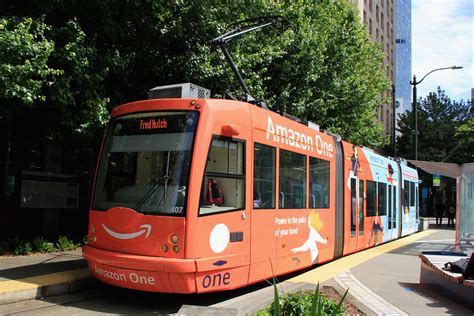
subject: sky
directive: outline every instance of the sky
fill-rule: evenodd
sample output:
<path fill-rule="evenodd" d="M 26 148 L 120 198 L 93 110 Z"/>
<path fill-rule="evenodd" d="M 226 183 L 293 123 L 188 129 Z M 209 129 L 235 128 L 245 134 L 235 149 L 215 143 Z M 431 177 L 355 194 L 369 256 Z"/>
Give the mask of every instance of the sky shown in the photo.
<path fill-rule="evenodd" d="M 439 85 L 453 101 L 471 100 L 471 88 L 474 88 L 474 70 L 473 66 L 474 50 L 474 0 L 412 0 L 412 75 L 416 76 L 417 81 L 421 80 L 427 73 L 436 68 L 450 67 L 455 65 L 464 67 L 459 70 L 443 70 L 430 73 L 417 87 L 417 97 L 425 97 L 431 92 L 435 92 Z"/>

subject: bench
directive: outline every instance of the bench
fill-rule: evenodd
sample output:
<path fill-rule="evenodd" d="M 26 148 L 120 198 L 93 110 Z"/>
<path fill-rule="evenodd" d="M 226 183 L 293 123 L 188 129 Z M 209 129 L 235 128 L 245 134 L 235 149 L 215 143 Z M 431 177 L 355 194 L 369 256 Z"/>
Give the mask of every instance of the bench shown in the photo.
<path fill-rule="evenodd" d="M 445 252 L 431 253 L 424 253 L 419 256 L 421 260 L 420 283 L 436 289 L 441 294 L 460 304 L 474 309 L 474 280 L 464 280 L 461 273 L 456 273 L 444 270 L 445 264 L 448 262 L 453 262 L 467 256 L 465 254 Z"/>

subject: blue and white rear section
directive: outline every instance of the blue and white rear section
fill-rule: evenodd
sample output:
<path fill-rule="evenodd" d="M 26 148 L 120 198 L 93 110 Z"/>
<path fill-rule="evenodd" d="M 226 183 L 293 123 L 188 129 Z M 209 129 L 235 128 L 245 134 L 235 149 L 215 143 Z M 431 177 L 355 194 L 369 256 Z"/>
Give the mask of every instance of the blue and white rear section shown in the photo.
<path fill-rule="evenodd" d="M 401 236 L 405 236 L 412 233 L 416 232 L 418 229 L 419 218 L 418 207 L 419 203 L 418 199 L 419 195 L 419 180 L 417 172 L 415 169 L 411 168 L 406 165 L 401 163 L 399 164 L 401 173 L 401 206 L 402 214 L 401 221 Z"/>
<path fill-rule="evenodd" d="M 369 164 L 373 180 L 376 184 L 377 212 L 380 219 L 383 232 L 383 242 L 398 238 L 400 230 L 400 219 L 401 215 L 400 208 L 400 170 L 396 161 L 390 159 L 375 153 L 372 150 L 364 148 L 363 150 Z"/>

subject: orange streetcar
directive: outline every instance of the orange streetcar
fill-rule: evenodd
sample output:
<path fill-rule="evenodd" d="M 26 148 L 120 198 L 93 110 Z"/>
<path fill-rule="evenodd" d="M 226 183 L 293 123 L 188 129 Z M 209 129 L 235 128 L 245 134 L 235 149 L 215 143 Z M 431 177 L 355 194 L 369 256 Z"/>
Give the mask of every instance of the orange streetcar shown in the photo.
<path fill-rule="evenodd" d="M 88 230 L 88 243 L 82 250 L 93 276 L 106 283 L 138 290 L 173 293 L 198 293 L 233 289 L 323 262 L 391 240 L 416 231 L 418 218 L 416 213 L 418 182 L 416 171 L 401 162 L 381 156 L 368 149 L 354 146 L 319 129 L 316 125 L 307 126 L 281 115 L 246 102 L 206 98 L 210 92 L 189 83 L 154 89 L 158 98 L 122 105 L 113 110 L 103 143 L 96 176 Z"/>

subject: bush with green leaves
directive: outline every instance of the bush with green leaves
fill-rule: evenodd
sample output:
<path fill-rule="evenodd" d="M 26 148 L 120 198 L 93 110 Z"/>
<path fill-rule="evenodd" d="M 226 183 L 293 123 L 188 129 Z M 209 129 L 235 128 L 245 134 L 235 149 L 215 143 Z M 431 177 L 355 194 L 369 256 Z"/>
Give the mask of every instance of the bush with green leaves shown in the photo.
<path fill-rule="evenodd" d="M 34 251 L 42 253 L 46 253 L 53 252 L 57 250 L 53 243 L 49 242 L 46 238 L 39 236 L 33 240 L 33 247 Z"/>
<path fill-rule="evenodd" d="M 348 293 L 348 289 L 341 299 L 339 303 L 337 303 L 322 295 L 319 290 L 319 283 L 314 292 L 309 290 L 304 291 L 290 292 L 279 297 L 275 282 L 274 280 L 275 297 L 273 302 L 264 310 L 257 313 L 257 315 L 268 315 L 266 314 L 275 315 L 339 315 L 344 313 L 344 307 L 342 303 Z"/>
<path fill-rule="evenodd" d="M 80 245 L 79 243 L 75 243 L 74 241 L 69 239 L 65 236 L 59 236 L 58 241 L 56 244 L 57 249 L 60 251 L 64 251 L 73 250 L 81 246 Z"/>
<path fill-rule="evenodd" d="M 18 238 L 16 238 L 12 240 L 12 245 L 13 253 L 16 255 L 25 255 L 30 253 L 33 252 L 33 248 L 31 242 L 29 241 Z"/>
<path fill-rule="evenodd" d="M 0 242 L 0 255 L 24 255 L 33 253 L 37 252 L 42 253 L 49 253 L 57 251 L 64 251 L 73 250 L 78 248 L 85 244 L 87 240 L 87 235 L 79 242 L 69 239 L 65 236 L 59 236 L 59 237 L 56 243 L 50 242 L 46 238 L 41 236 L 36 236 L 32 241 L 28 240 L 24 240 L 18 237 L 8 239 L 7 241 Z"/>

